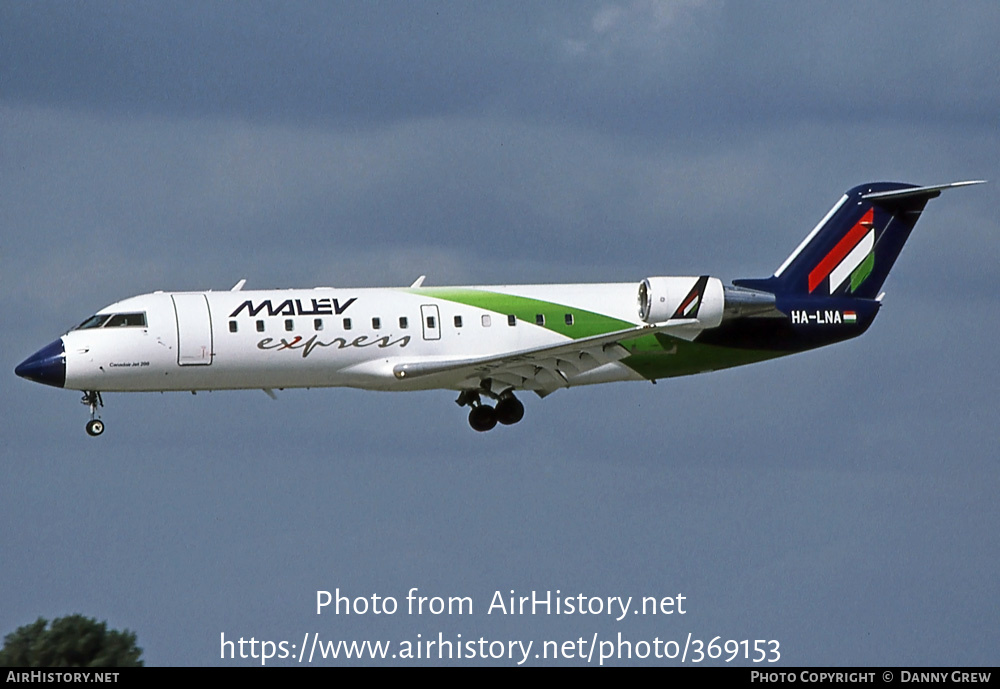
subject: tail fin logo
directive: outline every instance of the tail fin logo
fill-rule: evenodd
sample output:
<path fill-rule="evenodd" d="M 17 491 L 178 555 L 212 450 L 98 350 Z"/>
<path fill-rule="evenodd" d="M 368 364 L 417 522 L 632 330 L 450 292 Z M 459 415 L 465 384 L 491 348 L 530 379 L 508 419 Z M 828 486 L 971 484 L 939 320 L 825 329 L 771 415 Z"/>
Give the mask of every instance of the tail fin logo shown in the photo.
<path fill-rule="evenodd" d="M 808 275 L 808 290 L 811 294 L 829 277 L 829 293 L 833 294 L 850 279 L 849 292 L 855 292 L 871 273 L 874 267 L 874 247 L 875 243 L 874 210 L 870 208 L 865 214 L 826 255 Z"/>

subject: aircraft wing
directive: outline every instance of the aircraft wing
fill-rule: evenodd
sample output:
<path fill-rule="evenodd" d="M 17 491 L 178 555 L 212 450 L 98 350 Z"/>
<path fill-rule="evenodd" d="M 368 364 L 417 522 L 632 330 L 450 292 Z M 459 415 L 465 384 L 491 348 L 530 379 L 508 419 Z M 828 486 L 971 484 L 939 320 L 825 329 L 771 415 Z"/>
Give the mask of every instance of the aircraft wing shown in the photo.
<path fill-rule="evenodd" d="M 621 342 L 698 324 L 697 318 L 675 319 L 659 324 L 638 326 L 617 331 L 514 352 L 478 358 L 419 362 L 398 364 L 392 370 L 397 379 L 405 379 L 444 374 L 453 380 L 460 381 L 457 387 L 477 388 L 488 379 L 494 392 L 509 388 L 533 390 L 542 397 L 568 384 L 569 377 L 621 360 L 631 353 Z"/>

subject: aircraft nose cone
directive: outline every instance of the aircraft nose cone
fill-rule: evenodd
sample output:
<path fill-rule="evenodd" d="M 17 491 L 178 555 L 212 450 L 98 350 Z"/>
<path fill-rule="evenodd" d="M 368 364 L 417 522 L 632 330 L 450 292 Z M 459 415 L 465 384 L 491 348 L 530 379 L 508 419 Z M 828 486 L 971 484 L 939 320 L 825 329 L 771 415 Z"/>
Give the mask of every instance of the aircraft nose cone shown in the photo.
<path fill-rule="evenodd" d="M 57 387 L 64 387 L 66 375 L 65 349 L 61 338 L 44 347 L 21 363 L 15 369 L 15 374 L 21 377 L 36 382 Z"/>

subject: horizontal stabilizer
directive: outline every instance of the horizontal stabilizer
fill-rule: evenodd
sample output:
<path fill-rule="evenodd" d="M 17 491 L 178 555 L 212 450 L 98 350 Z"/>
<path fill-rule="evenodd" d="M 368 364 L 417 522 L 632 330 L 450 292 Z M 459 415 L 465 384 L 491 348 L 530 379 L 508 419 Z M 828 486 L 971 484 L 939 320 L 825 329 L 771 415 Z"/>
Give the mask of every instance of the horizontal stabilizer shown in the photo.
<path fill-rule="evenodd" d="M 953 188 L 975 185 L 985 183 L 985 180 L 972 180 L 940 185 L 908 188 L 862 194 L 860 198 L 877 203 L 880 201 L 919 197 L 929 199 L 938 197 L 941 191 Z"/>

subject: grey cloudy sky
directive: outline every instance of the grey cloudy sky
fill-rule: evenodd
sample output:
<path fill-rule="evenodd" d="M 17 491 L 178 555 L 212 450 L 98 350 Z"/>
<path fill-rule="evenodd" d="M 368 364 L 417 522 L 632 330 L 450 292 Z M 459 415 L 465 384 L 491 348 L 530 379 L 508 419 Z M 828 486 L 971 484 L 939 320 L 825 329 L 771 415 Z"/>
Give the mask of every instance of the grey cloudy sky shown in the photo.
<path fill-rule="evenodd" d="M 5 426 L 0 487 L 0 633 L 35 620 L 79 612 L 137 632 L 150 665 L 220 665 L 219 636 L 300 641 L 307 630 L 331 639 L 466 639 L 687 638 L 777 639 L 787 664 L 996 664 L 998 584 L 997 320 L 1000 5 L 993 2 L 719 2 L 638 0 L 585 3 L 0 3 L 0 206 Z M 407 285 L 422 273 L 430 284 L 639 280 L 650 275 L 711 273 L 725 279 L 769 275 L 846 188 L 874 179 L 930 184 L 964 179 L 994 180 L 932 201 L 886 284 L 886 307 L 863 339 L 743 369 L 678 380 L 577 389 L 526 401 L 527 417 L 516 427 L 475 435 L 449 392 L 392 395 L 345 390 L 286 391 L 276 403 L 261 393 L 107 395 L 105 436 L 90 440 L 74 393 L 34 385 L 12 375 L 15 364 L 100 306 L 155 289 L 226 289 L 244 276 L 250 287 Z M 514 590 L 607 596 L 687 596 L 687 615 L 626 618 L 486 615 L 493 592 Z M 476 604 L 473 616 L 315 616 L 315 591 L 338 588 L 359 596 L 463 595 Z"/>

